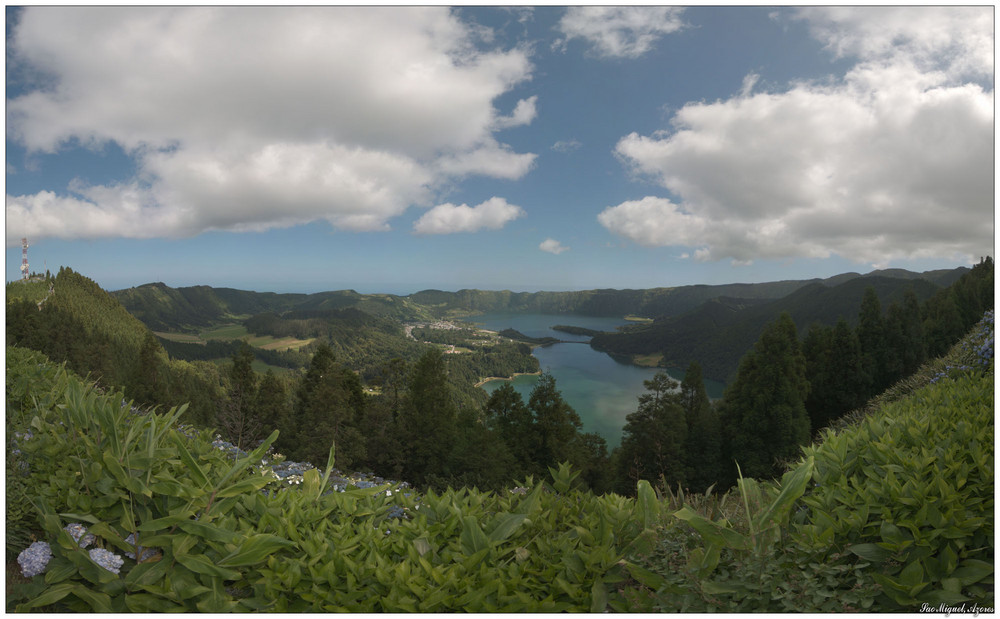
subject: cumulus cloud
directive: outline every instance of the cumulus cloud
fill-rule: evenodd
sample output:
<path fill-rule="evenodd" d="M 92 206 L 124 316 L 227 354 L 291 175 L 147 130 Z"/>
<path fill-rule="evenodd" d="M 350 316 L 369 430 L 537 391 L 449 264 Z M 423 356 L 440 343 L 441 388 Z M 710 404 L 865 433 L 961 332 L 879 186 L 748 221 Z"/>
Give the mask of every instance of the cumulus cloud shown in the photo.
<path fill-rule="evenodd" d="M 756 76 L 747 76 L 739 95 L 725 101 L 688 103 L 673 116 L 671 130 L 646 136 L 633 133 L 620 139 L 615 152 L 635 174 L 649 177 L 672 193 L 677 203 L 656 196 L 608 207 L 598 219 L 609 230 L 641 244 L 692 247 L 695 260 L 731 259 L 741 264 L 756 258 L 841 256 L 859 261 L 884 264 L 898 258 L 973 257 L 991 250 L 993 234 L 993 90 L 962 78 L 992 72 L 992 59 L 984 58 L 981 42 L 993 34 L 990 8 L 894 8 L 875 11 L 865 8 L 809 9 L 799 14 L 834 54 L 855 56 L 859 60 L 841 79 L 820 83 L 795 82 L 782 92 L 751 94 Z"/>
<path fill-rule="evenodd" d="M 570 248 L 561 245 L 559 241 L 551 238 L 547 238 L 539 245 L 539 249 L 543 251 L 557 255 L 569 250 Z"/>
<path fill-rule="evenodd" d="M 573 139 L 571 140 L 555 142 L 550 148 L 554 151 L 562 153 L 568 153 L 579 149 L 583 144 L 577 140 Z"/>
<path fill-rule="evenodd" d="M 532 66 L 524 49 L 501 50 L 489 43 L 490 31 L 461 22 L 447 7 L 59 7 L 26 7 L 8 43 L 8 59 L 20 75 L 42 75 L 44 79 L 6 102 L 8 136 L 32 152 L 57 152 L 71 142 L 96 147 L 114 141 L 136 160 L 137 176 L 115 185 L 8 197 L 8 225 L 13 213 L 27 229 L 50 216 L 43 236 L 183 236 L 211 229 L 261 229 L 323 219 L 347 230 L 380 230 L 410 206 L 432 204 L 434 191 L 456 177 L 476 174 L 515 180 L 530 171 L 535 154 L 518 153 L 493 136 L 499 128 L 528 124 L 535 118 L 535 96 L 522 100 L 507 117 L 493 106 L 496 98 L 531 77 Z M 162 216 L 153 230 L 149 218 L 131 219 L 126 204 Z M 78 226 L 70 217 L 84 208 L 103 223 Z"/>
<path fill-rule="evenodd" d="M 496 124 L 497 128 L 505 128 L 530 124 L 533 121 L 537 114 L 536 108 L 537 96 L 533 96 L 529 98 L 520 100 L 509 117 L 499 117 Z"/>
<path fill-rule="evenodd" d="M 511 221 L 524 215 L 524 211 L 518 206 L 507 203 L 503 198 L 494 197 L 472 208 L 465 204 L 457 205 L 447 203 L 436 206 L 424 214 L 414 225 L 413 230 L 419 234 L 447 234 L 465 232 L 476 232 L 482 230 L 498 230 Z"/>
<path fill-rule="evenodd" d="M 651 50 L 659 38 L 685 27 L 681 18 L 683 7 L 617 6 L 583 6 L 568 8 L 556 28 L 565 36 L 555 42 L 554 47 L 565 48 L 569 40 L 580 37 L 589 43 L 593 52 L 602 57 L 617 58 L 637 58 Z"/>

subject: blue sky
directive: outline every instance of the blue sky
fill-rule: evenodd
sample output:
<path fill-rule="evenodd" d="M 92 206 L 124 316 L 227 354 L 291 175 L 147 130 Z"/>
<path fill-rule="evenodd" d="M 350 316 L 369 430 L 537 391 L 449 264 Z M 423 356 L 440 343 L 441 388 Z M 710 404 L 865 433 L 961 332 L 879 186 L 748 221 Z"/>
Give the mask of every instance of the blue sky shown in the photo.
<path fill-rule="evenodd" d="M 994 252 L 993 7 L 772 8 L 766 7 L 641 7 L 296 7 L 34 7 L 7 10 L 6 280 L 19 278 L 20 238 L 27 235 L 32 270 L 69 266 L 112 290 L 159 280 L 176 287 L 200 284 L 279 292 L 341 289 L 406 294 L 426 288 L 541 290 L 649 287 L 797 279 L 892 267 L 922 270 L 962 266 Z"/>

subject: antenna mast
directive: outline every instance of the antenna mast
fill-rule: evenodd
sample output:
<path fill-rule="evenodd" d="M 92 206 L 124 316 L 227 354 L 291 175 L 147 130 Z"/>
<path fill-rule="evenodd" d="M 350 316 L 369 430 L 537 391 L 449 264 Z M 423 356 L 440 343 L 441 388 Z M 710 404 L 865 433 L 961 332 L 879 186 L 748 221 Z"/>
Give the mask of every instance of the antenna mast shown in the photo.
<path fill-rule="evenodd" d="M 29 267 L 27 255 L 27 252 L 29 245 L 26 237 L 22 237 L 22 262 L 20 267 L 22 274 L 22 279 L 27 280 L 29 276 Z"/>

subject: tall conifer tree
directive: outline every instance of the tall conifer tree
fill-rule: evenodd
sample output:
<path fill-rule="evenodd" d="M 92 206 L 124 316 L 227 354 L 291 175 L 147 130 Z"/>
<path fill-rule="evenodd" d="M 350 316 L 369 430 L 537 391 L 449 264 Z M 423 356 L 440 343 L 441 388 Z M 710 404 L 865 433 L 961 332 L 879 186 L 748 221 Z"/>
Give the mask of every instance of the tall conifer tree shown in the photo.
<path fill-rule="evenodd" d="M 736 379 L 725 393 L 723 422 L 732 456 L 739 465 L 743 475 L 760 479 L 780 475 L 782 462 L 795 458 L 799 453 L 799 447 L 807 443 L 810 436 L 810 424 L 804 403 L 809 389 L 803 356 L 794 323 L 787 312 L 766 328 L 752 349 L 742 358 Z"/>

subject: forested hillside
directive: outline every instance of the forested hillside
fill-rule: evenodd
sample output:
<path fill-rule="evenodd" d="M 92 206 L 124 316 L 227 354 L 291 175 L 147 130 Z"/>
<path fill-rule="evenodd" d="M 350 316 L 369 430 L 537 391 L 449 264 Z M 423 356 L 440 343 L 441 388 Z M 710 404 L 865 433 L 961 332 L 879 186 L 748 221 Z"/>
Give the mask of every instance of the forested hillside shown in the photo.
<path fill-rule="evenodd" d="M 662 317 L 652 323 L 632 326 L 619 332 L 597 335 L 590 342 L 594 348 L 625 359 L 638 355 L 661 355 L 660 366 L 682 368 L 694 360 L 701 365 L 707 378 L 727 382 L 733 379 L 740 360 L 764 330 L 765 325 L 783 312 L 790 315 L 803 336 L 813 323 L 831 327 L 843 317 L 852 327 L 857 324 L 863 300 L 868 289 L 873 290 L 881 306 L 903 305 L 909 293 L 920 303 L 924 303 L 944 288 L 932 281 L 949 281 L 956 272 L 935 273 L 931 279 L 911 277 L 886 277 L 881 274 L 853 278 L 831 285 L 818 282 L 810 283 L 779 299 L 770 301 L 749 301 L 738 298 L 715 298 L 684 314 L 673 317 Z M 977 291 L 976 300 L 965 303 L 973 309 L 962 323 L 962 333 L 976 321 L 973 315 L 977 310 L 979 317 L 986 306 Z M 971 271 L 960 269 L 963 274 L 946 289 L 950 290 Z M 960 337 L 952 333 L 950 342 Z M 936 355 L 943 352 L 940 348 L 935 349 Z"/>

